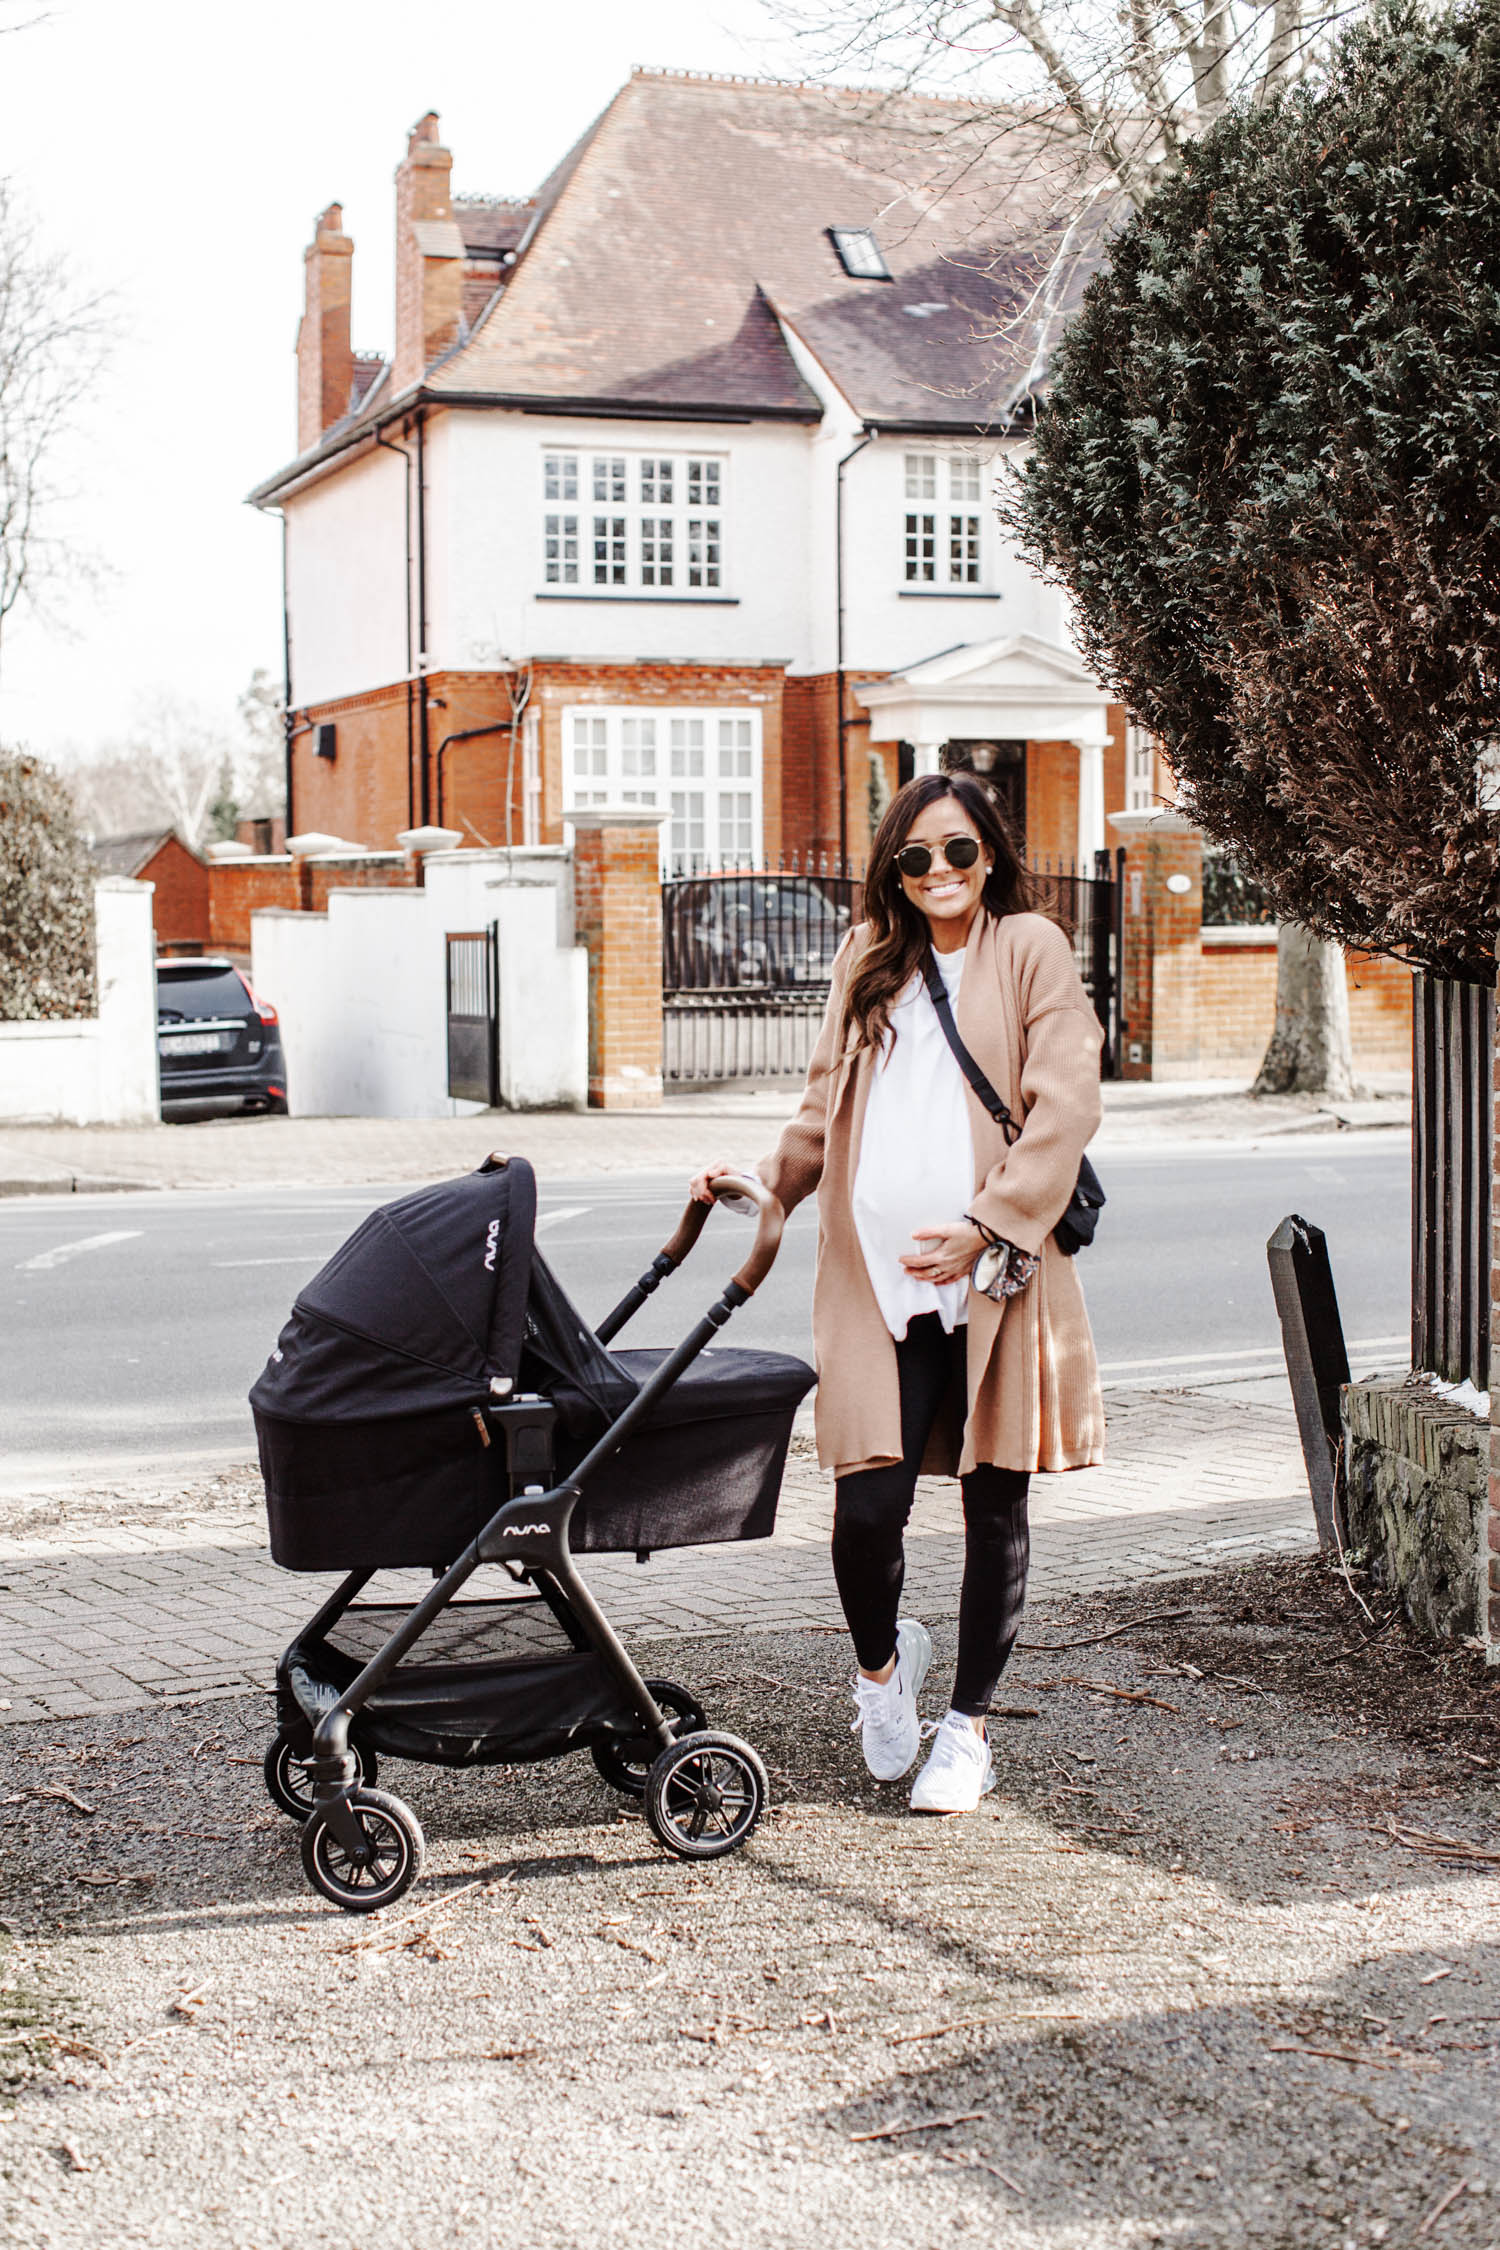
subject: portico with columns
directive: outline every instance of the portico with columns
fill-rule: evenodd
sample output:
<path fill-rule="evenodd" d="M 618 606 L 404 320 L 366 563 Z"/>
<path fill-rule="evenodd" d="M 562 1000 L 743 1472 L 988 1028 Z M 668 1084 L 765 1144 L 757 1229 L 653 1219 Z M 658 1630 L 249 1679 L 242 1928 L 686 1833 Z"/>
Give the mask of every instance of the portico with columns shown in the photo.
<path fill-rule="evenodd" d="M 854 695 L 867 713 L 871 746 L 893 744 L 910 750 L 910 770 L 918 775 L 950 768 L 974 770 L 994 787 L 1026 857 L 1087 861 L 1106 844 L 1106 816 L 1128 809 L 1124 717 L 1072 650 L 1023 632 L 948 650 L 878 681 L 855 682 Z"/>

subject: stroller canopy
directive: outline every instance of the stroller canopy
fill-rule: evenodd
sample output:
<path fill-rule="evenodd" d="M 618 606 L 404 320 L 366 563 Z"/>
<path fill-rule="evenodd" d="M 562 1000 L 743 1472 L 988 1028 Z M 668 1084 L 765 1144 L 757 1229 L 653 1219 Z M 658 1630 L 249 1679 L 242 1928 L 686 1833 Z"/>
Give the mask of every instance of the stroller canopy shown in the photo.
<path fill-rule="evenodd" d="M 408 1195 L 372 1213 L 301 1293 L 250 1399 L 255 1411 L 298 1423 L 370 1422 L 471 1405 L 490 1394 L 493 1380 L 516 1383 L 525 1344 L 536 1204 L 535 1174 L 525 1159 L 491 1159 L 475 1173 Z"/>

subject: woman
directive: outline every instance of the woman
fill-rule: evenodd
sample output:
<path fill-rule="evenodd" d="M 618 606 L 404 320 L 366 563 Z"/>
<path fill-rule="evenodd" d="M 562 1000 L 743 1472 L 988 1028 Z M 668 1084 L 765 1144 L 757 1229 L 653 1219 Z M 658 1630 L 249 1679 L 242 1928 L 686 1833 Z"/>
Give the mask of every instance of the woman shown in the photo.
<path fill-rule="evenodd" d="M 1090 1465 L 1102 1459 L 1103 1416 L 1093 1344 L 1074 1264 L 1050 1238 L 1072 1195 L 1082 1151 L 1099 1124 L 1099 1026 L 1061 929 L 1029 910 L 1025 875 L 987 791 L 968 775 L 918 777 L 893 798 L 873 842 L 865 889 L 867 920 L 848 935 L 833 965 L 830 999 L 799 1108 L 758 1173 L 789 1210 L 816 1188 L 821 1232 L 813 1311 L 819 1459 L 836 1474 L 833 1569 L 857 1657 L 855 1726 L 875 1778 L 895 1781 L 911 1768 L 922 1736 L 916 1701 L 932 1657 L 927 1628 L 897 1614 L 904 1573 L 903 1537 L 919 1472 L 959 1475 L 967 1530 L 951 1705 L 910 1795 L 916 1811 L 971 1811 L 995 1782 L 984 1720 L 1019 1626 L 1026 1586 L 1028 1473 Z M 929 950 L 949 996 L 960 1039 L 1022 1128 L 1012 1145 L 965 1081 L 923 977 Z M 691 1184 L 702 1201 L 727 1165 L 712 1165 Z"/>

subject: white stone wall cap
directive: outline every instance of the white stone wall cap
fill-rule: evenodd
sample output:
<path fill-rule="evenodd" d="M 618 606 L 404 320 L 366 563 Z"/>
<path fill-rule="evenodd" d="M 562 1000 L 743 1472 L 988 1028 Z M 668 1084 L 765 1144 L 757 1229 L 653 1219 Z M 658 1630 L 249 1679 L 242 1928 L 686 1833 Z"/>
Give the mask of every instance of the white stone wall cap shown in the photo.
<path fill-rule="evenodd" d="M 212 864 L 248 859 L 256 856 L 253 847 L 240 841 L 230 839 L 216 841 L 205 846 L 204 855 Z"/>
<path fill-rule="evenodd" d="M 425 825 L 399 832 L 395 840 L 402 851 L 421 856 L 436 852 L 456 850 L 462 844 L 464 832 L 435 825 Z"/>
<path fill-rule="evenodd" d="M 1127 835 L 1160 834 L 1201 834 L 1198 825 L 1190 816 L 1174 808 L 1161 808 L 1143 812 L 1117 812 L 1109 815 L 1110 824 Z"/>
<path fill-rule="evenodd" d="M 345 856 L 362 855 L 364 847 L 336 836 L 322 832 L 305 832 L 286 839 L 287 851 L 294 858 L 319 857 L 334 854 Z"/>
<path fill-rule="evenodd" d="M 1201 931 L 1202 944 L 1207 948 L 1226 949 L 1245 947 L 1276 948 L 1278 931 L 1276 923 L 1255 925 L 1203 925 Z"/>

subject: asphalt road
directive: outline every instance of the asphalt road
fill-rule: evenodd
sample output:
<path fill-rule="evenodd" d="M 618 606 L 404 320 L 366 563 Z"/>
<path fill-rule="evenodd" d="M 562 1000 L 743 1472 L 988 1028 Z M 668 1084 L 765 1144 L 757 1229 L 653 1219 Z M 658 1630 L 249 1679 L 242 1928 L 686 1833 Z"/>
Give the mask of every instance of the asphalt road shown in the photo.
<path fill-rule="evenodd" d="M 165 1471 L 254 1453 L 246 1395 L 300 1286 L 389 1190 L 277 1190 L 24 1198 L 0 1205 L 0 1490 L 157 1467 Z M 1372 1363 L 1399 1357 L 1408 1316 L 1409 1158 L 1405 1134 L 1386 1132 L 1261 1145 L 1219 1144 L 1112 1153 L 1100 1162 L 1110 1197 L 1098 1240 L 1082 1267 L 1106 1384 L 1175 1385 L 1272 1373 L 1279 1366 L 1278 1331 L 1267 1278 L 1264 1240 L 1281 1217 L 1295 1210 L 1326 1229 L 1352 1357 Z M 658 1174 L 548 1183 L 541 1199 L 541 1245 L 586 1315 L 602 1317 L 659 1247 L 682 1207 L 683 1184 Z M 811 1206 L 793 1214 L 777 1269 L 725 1338 L 806 1354 L 815 1224 Z M 674 1343 L 740 1260 L 748 1222 L 724 1214 L 711 1223 L 687 1268 L 641 1313 L 625 1341 Z"/>

